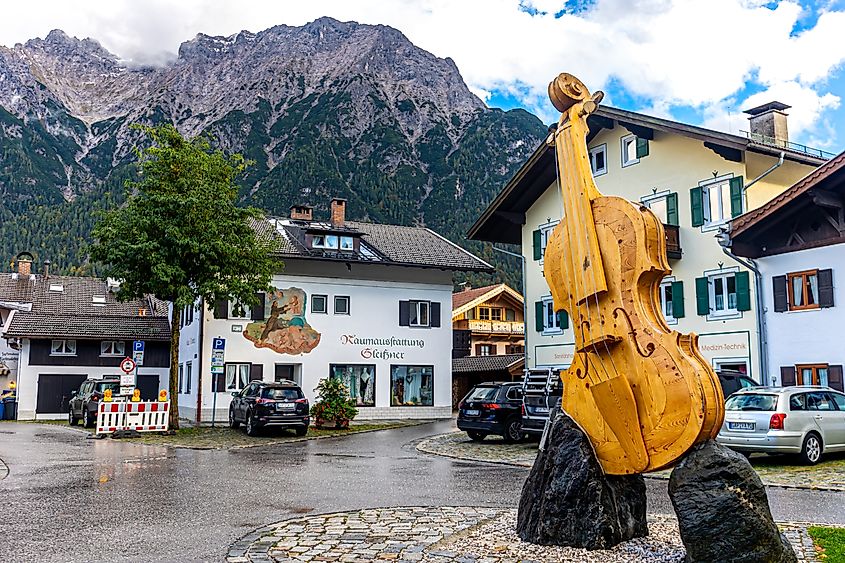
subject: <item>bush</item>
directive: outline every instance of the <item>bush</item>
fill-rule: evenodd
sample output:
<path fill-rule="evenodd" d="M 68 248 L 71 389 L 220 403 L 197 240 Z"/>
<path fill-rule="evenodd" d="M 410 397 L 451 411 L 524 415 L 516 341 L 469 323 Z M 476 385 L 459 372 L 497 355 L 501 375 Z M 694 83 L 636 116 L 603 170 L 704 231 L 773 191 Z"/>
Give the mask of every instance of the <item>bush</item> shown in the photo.
<path fill-rule="evenodd" d="M 327 378 L 321 380 L 315 390 L 318 395 L 318 400 L 311 408 L 311 415 L 317 418 L 328 420 L 336 420 L 340 421 L 353 419 L 358 413 L 354 399 L 349 398 L 349 390 L 339 378 Z"/>

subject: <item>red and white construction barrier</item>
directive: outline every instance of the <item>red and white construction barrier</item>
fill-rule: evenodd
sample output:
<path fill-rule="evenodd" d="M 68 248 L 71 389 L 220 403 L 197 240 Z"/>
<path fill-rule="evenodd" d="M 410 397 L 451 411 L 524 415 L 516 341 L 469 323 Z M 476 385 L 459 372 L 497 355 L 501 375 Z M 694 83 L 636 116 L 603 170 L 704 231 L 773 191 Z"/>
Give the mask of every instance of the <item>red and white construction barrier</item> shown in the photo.
<path fill-rule="evenodd" d="M 108 434 L 120 430 L 134 430 L 139 432 L 166 431 L 169 426 L 169 402 L 100 402 L 98 410 L 96 434 Z"/>

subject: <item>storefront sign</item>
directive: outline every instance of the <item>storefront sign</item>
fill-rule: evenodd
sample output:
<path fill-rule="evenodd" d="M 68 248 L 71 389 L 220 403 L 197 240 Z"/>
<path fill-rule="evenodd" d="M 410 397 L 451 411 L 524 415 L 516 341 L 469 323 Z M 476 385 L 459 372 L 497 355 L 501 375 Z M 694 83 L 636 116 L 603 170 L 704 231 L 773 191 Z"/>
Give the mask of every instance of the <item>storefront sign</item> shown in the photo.
<path fill-rule="evenodd" d="M 365 359 L 400 360 L 405 358 L 405 351 L 401 348 L 414 348 L 423 349 L 425 346 L 425 341 L 421 339 L 410 339 L 391 337 L 376 338 L 370 337 L 359 337 L 353 334 L 345 334 L 340 336 L 340 341 L 342 345 L 356 346 L 364 346 L 360 351 L 361 357 Z"/>
<path fill-rule="evenodd" d="M 546 346 L 535 346 L 535 366 L 549 366 L 568 367 L 572 362 L 574 355 L 574 344 L 562 344 L 564 345 Z"/>
<path fill-rule="evenodd" d="M 706 359 L 712 363 L 713 359 L 726 358 L 748 358 L 750 355 L 750 334 L 746 330 L 741 332 L 712 334 L 702 334 L 699 338 L 699 350 Z"/>

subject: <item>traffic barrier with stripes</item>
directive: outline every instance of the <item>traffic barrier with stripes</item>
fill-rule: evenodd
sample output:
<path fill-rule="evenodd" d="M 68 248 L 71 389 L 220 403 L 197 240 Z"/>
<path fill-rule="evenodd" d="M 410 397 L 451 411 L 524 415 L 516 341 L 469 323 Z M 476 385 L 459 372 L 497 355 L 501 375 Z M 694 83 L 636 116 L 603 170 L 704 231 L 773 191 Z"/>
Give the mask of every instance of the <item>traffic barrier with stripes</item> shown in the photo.
<path fill-rule="evenodd" d="M 169 402 L 100 402 L 98 410 L 96 434 L 109 434 L 119 430 L 134 430 L 140 432 L 167 431 L 169 426 Z"/>

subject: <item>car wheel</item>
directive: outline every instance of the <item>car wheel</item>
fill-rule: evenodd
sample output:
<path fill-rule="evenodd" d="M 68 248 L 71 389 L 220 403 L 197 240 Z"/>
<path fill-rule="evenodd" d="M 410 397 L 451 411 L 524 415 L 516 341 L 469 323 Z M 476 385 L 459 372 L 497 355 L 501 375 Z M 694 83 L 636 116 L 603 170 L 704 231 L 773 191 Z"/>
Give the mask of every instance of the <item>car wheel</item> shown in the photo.
<path fill-rule="evenodd" d="M 503 436 L 504 440 L 509 443 L 517 443 L 523 439 L 522 422 L 519 418 L 512 418 L 507 421 L 505 433 Z"/>
<path fill-rule="evenodd" d="M 231 408 L 229 411 L 229 425 L 231 429 L 235 429 L 239 428 L 240 424 L 239 422 L 235 420 L 234 416 L 234 412 Z"/>
<path fill-rule="evenodd" d="M 295 430 L 297 436 L 304 436 L 307 434 L 308 428 L 307 426 L 300 426 L 302 427 L 297 427 Z"/>
<path fill-rule="evenodd" d="M 68 424 L 71 426 L 76 426 L 79 420 L 78 418 L 74 417 L 72 408 L 73 407 L 69 408 Z"/>
<path fill-rule="evenodd" d="M 96 421 L 91 412 L 86 409 L 82 413 L 84 427 L 88 428 L 92 428 L 96 425 Z"/>
<path fill-rule="evenodd" d="M 800 455 L 804 463 L 808 465 L 815 465 L 820 459 L 822 452 L 822 443 L 820 437 L 814 433 L 810 433 L 805 437 Z"/>
<path fill-rule="evenodd" d="M 467 434 L 472 441 L 474 441 L 478 442 L 482 441 L 486 438 L 487 434 L 482 432 L 468 431 Z"/>
<path fill-rule="evenodd" d="M 259 428 L 257 422 L 252 412 L 247 412 L 245 430 L 248 436 L 257 436 Z"/>

